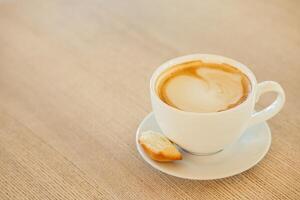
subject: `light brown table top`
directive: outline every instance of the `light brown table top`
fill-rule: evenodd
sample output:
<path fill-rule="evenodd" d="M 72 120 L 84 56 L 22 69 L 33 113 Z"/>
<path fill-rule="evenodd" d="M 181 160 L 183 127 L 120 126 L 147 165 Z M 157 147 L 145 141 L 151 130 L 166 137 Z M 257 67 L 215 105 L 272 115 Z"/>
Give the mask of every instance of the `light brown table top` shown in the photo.
<path fill-rule="evenodd" d="M 300 2 L 291 0 L 245 1 L 230 0 L 222 1 L 173 1 L 147 1 L 53 0 L 49 1 L 33 0 L 22 1 L 2 0 L 0 4 L 0 199 L 144 199 L 300 199 L 300 11 Z M 156 67 L 163 62 L 171 58 L 192 53 L 210 53 L 222 55 L 241 61 L 253 70 L 259 81 L 266 80 L 278 81 L 286 91 L 287 101 L 282 112 L 268 122 L 272 131 L 272 146 L 266 157 L 255 167 L 237 176 L 216 181 L 190 181 L 166 175 L 154 169 L 142 160 L 135 147 L 135 133 L 139 123 L 151 110 L 148 87 L 149 78 Z M 259 106 L 265 106 L 274 98 L 270 95 L 259 101 Z"/>

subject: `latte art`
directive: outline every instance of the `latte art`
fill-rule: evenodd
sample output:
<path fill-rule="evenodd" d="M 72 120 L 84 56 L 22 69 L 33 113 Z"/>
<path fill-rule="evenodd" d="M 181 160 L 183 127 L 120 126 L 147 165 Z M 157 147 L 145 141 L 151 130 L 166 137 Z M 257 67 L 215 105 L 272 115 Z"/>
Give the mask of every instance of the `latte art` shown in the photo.
<path fill-rule="evenodd" d="M 166 103 L 171 106 L 181 110 L 193 112 L 216 112 L 226 110 L 238 105 L 246 99 L 250 90 L 251 90 L 250 82 L 246 75 L 236 68 L 232 66 L 225 64 L 206 63 L 199 61 L 193 61 L 191 62 L 185 63 L 174 66 L 162 73 L 157 82 L 157 86 L 156 90 L 160 98 Z"/>

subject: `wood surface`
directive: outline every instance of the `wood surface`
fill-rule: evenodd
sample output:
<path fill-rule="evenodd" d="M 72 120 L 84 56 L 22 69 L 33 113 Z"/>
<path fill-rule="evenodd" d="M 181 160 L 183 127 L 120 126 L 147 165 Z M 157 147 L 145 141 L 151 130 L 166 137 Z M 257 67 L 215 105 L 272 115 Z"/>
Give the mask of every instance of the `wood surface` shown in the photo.
<path fill-rule="evenodd" d="M 292 0 L 241 1 L 235 0 L 188 1 L 172 0 L 160 1 L 132 0 L 128 1 L 116 0 L 45 0 L 0 0 L 0 200 L 31 199 L 161 199 L 165 200 L 194 199 L 300 199 L 300 11 L 300 1 Z M 191 53 L 210 53 L 222 55 L 236 59 L 249 66 L 257 76 L 259 81 L 268 80 L 278 81 L 286 91 L 287 101 L 282 112 L 268 122 L 272 131 L 272 146 L 266 157 L 255 167 L 239 175 L 221 180 L 207 181 L 190 181 L 166 175 L 152 168 L 142 160 L 135 147 L 135 134 L 138 124 L 151 110 L 149 95 L 149 78 L 156 67 L 166 60 Z M 261 108 L 269 104 L 274 97 L 269 94 L 258 103 Z"/>

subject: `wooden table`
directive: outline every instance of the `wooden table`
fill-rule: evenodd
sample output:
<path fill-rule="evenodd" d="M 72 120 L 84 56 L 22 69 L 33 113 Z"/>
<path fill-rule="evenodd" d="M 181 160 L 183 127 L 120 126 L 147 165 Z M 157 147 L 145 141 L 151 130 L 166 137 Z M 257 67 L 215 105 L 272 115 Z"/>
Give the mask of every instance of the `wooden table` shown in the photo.
<path fill-rule="evenodd" d="M 300 2 L 291 0 L 245 1 L 230 0 L 222 1 L 213 0 L 209 1 L 152 1 L 53 0 L 49 1 L 33 0 L 22 1 L 2 0 L 0 4 L 0 199 L 39 199 L 221 199 L 300 199 L 300 33 Z M 252 169 L 234 177 L 212 181 L 192 181 L 168 176 L 152 168 L 142 160 L 135 147 L 135 134 L 138 124 L 151 109 L 149 98 L 148 83 L 152 72 L 160 64 L 170 58 L 195 52 L 219 54 L 234 58 L 246 64 L 257 74 L 258 80 L 275 80 L 282 84 L 286 92 L 287 102 L 282 112 L 268 122 L 272 131 L 272 146 L 265 159 Z M 259 102 L 260 107 L 266 106 L 274 97 L 269 95 Z"/>

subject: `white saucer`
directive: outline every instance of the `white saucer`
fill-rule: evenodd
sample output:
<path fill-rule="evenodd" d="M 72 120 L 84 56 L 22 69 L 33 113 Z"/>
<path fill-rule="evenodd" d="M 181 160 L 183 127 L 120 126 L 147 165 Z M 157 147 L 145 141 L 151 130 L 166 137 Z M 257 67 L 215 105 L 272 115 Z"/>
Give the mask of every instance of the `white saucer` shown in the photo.
<path fill-rule="evenodd" d="M 271 144 L 271 133 L 268 124 L 265 122 L 247 129 L 238 142 L 228 147 L 219 153 L 208 156 L 196 156 L 182 151 L 183 156 L 183 160 L 170 163 L 162 163 L 154 161 L 147 156 L 138 142 L 138 139 L 141 133 L 147 130 L 151 130 L 161 132 L 155 120 L 154 114 L 150 112 L 144 119 L 139 126 L 136 135 L 136 143 L 138 151 L 146 162 L 147 162 L 153 167 L 167 174 L 182 178 L 198 180 L 207 180 L 224 178 L 235 175 L 245 171 L 257 164 L 267 153 Z"/>

